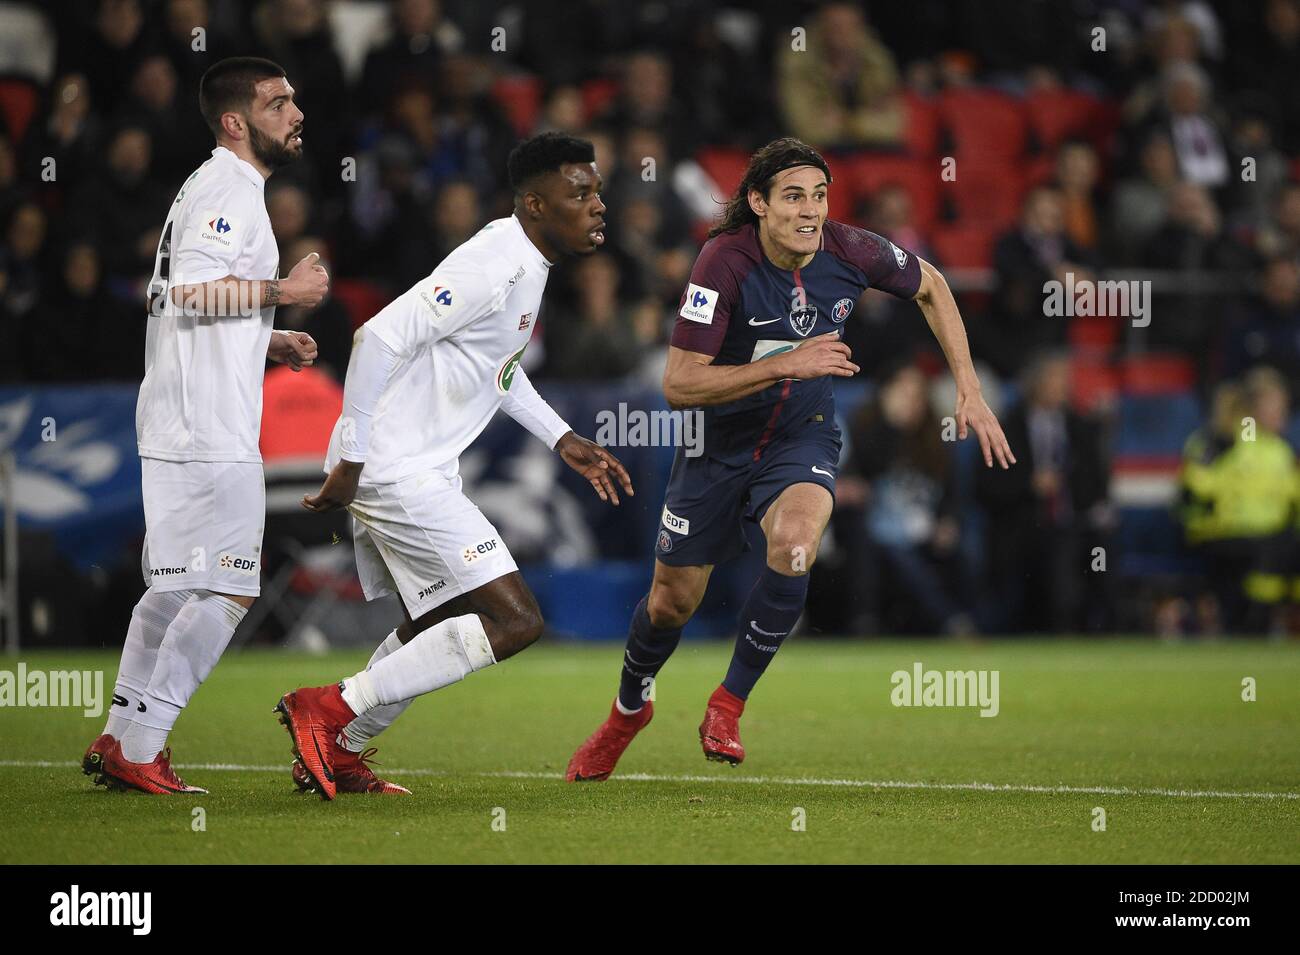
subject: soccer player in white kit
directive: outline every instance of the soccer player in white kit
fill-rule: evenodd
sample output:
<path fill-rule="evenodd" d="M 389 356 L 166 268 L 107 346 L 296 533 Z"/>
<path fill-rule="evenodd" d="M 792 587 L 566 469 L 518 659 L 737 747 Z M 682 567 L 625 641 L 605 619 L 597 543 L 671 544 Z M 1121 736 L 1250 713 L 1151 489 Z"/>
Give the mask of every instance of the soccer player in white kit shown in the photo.
<path fill-rule="evenodd" d="M 328 278 L 313 252 L 279 281 L 279 256 L 264 202 L 264 181 L 277 168 L 301 157 L 303 117 L 282 68 L 265 59 L 238 57 L 215 63 L 200 80 L 199 106 L 217 141 L 211 157 L 184 182 L 171 207 L 161 236 L 148 301 L 146 368 L 136 410 L 146 530 L 142 564 L 147 590 L 134 609 L 126 637 L 107 725 L 83 757 L 83 770 L 112 786 L 159 794 L 206 791 L 183 783 L 171 768 L 166 739 L 182 709 L 213 668 L 259 591 L 260 557 L 265 510 L 265 493 L 259 443 L 264 370 L 267 357 L 297 370 L 316 359 L 316 344 L 306 333 L 272 330 L 276 304 L 318 305 L 328 290 Z"/>
<path fill-rule="evenodd" d="M 339 792 L 408 793 L 404 788 L 377 778 L 366 764 L 368 741 L 392 723 L 412 700 L 517 653 L 541 636 L 540 611 L 497 530 L 462 492 L 457 460 L 501 407 L 591 482 L 601 499 L 619 504 L 618 487 L 633 494 L 627 472 L 613 455 L 573 431 L 536 392 L 520 364 L 538 313 L 549 270 L 560 258 L 593 253 L 604 241 L 604 206 L 591 142 L 549 132 L 518 144 L 507 162 L 516 205 L 512 216 L 490 222 L 418 283 L 366 323 L 354 347 L 346 378 L 343 412 L 332 436 L 326 463 L 327 477 L 318 495 L 303 500 L 315 512 L 347 506 L 353 515 L 355 555 L 366 598 L 397 593 L 407 619 L 383 640 L 365 669 L 340 683 L 288 692 L 276 707 L 294 742 L 294 781 L 330 800 Z"/>

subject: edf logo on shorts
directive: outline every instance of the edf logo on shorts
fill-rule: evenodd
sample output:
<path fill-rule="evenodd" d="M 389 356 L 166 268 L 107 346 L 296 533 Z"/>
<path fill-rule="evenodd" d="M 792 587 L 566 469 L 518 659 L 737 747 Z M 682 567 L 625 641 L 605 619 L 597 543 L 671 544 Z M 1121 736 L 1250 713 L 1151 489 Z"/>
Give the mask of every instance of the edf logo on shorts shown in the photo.
<path fill-rule="evenodd" d="M 498 548 L 500 542 L 495 538 L 491 538 L 477 544 L 465 547 L 462 554 L 463 562 L 467 565 L 482 557 L 490 554 Z"/>
<path fill-rule="evenodd" d="M 221 554 L 219 560 L 220 569 L 230 570 L 247 575 L 254 575 L 257 571 L 257 560 L 230 554 Z"/>
<path fill-rule="evenodd" d="M 693 321 L 711 325 L 719 292 L 689 283 L 684 302 L 679 313 L 681 317 Z"/>
<path fill-rule="evenodd" d="M 679 517 L 672 513 L 665 505 L 662 516 L 662 522 L 665 527 L 682 535 L 689 535 L 689 520 Z"/>

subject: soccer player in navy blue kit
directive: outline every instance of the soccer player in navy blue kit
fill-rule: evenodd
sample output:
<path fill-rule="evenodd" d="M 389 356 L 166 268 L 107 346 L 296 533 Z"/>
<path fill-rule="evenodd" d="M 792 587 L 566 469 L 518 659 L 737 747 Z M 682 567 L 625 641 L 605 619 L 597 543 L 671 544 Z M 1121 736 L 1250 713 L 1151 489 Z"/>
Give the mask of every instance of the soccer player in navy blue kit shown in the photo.
<path fill-rule="evenodd" d="M 1016 463 L 1000 426 L 982 396 L 958 309 L 944 278 L 934 267 L 875 233 L 826 219 L 830 168 L 815 148 L 786 137 L 764 146 L 751 157 L 741 183 L 697 259 L 679 308 L 664 378 L 665 397 L 673 408 L 703 408 L 703 453 L 691 458 L 677 449 L 656 544 L 656 564 L 650 591 L 634 610 L 618 694 L 606 721 L 575 751 L 565 775 L 569 781 L 606 780 L 630 741 L 653 717 L 652 682 L 677 645 L 683 628 L 702 601 L 712 567 L 744 552 L 744 521 L 758 522 L 766 538 L 766 565 L 742 609 L 734 654 L 725 677 L 708 702 L 699 733 L 705 757 L 738 765 L 744 758 L 738 723 L 751 690 L 803 611 L 811 566 L 832 509 L 841 438 L 835 421 L 831 377 L 850 377 L 859 370 L 839 334 L 864 289 L 873 288 L 916 301 L 944 352 L 957 384 L 956 422 L 959 438 L 974 430 L 987 467 Z"/>

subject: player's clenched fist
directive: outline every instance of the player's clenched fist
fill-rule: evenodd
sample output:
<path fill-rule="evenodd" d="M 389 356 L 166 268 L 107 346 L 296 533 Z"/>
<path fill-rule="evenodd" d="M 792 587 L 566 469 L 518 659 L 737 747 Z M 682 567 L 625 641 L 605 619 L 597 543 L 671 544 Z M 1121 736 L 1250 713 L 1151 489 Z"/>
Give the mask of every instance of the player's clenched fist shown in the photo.
<path fill-rule="evenodd" d="M 839 332 L 830 332 L 811 339 L 792 351 L 781 354 L 775 359 L 782 364 L 783 376 L 796 379 L 812 379 L 828 375 L 843 377 L 851 377 L 861 369 L 850 360 L 851 352 L 848 346 L 839 340 Z"/>
<path fill-rule="evenodd" d="M 329 277 L 325 268 L 319 264 L 319 254 L 312 251 L 295 265 L 287 278 L 281 284 L 281 303 L 313 307 L 319 304 L 327 295 L 329 287 Z"/>
<path fill-rule="evenodd" d="M 308 510 L 320 513 L 332 511 L 349 505 L 355 498 L 364 464 L 342 460 L 329 473 L 320 490 L 315 496 L 305 495 L 301 503 Z"/>

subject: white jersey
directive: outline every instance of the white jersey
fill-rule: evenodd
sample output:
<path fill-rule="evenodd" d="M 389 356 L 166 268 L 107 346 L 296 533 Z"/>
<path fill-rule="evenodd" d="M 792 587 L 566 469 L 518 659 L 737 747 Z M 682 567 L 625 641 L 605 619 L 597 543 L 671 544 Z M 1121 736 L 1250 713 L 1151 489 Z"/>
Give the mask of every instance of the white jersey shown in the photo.
<path fill-rule="evenodd" d="M 274 307 L 240 311 L 234 301 L 225 317 L 206 316 L 172 303 L 169 289 L 174 286 L 198 284 L 229 276 L 249 280 L 270 280 L 278 277 L 279 255 L 264 202 L 264 180 L 256 168 L 220 145 L 182 186 L 169 211 L 158 250 L 150 292 L 144 376 L 139 395 L 136 418 L 139 455 L 171 461 L 260 462 L 259 442 L 265 362 L 274 319 Z"/>
<path fill-rule="evenodd" d="M 375 410 L 361 483 L 377 485 L 397 482 L 420 471 L 442 470 L 450 476 L 458 473 L 458 456 L 481 433 L 506 398 L 513 383 L 526 377 L 519 365 L 534 328 L 550 266 L 514 216 L 491 221 L 446 258 L 430 274 L 368 321 L 364 327 L 399 357 Z M 329 471 L 339 462 L 344 418 L 340 417 L 331 439 L 324 470 Z"/>

